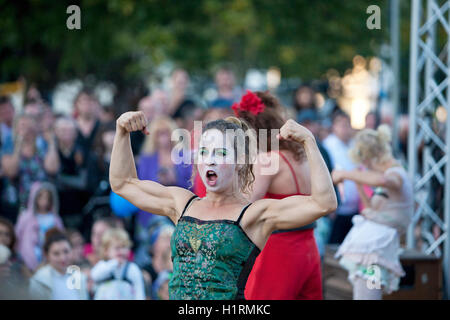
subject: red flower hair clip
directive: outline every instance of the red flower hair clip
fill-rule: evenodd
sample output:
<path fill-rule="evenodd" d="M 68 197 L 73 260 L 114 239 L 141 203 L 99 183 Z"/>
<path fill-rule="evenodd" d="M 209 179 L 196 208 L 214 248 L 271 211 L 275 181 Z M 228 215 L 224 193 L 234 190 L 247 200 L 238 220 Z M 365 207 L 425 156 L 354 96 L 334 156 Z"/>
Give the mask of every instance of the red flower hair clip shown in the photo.
<path fill-rule="evenodd" d="M 255 115 L 259 114 L 259 113 L 264 111 L 265 107 L 265 106 L 261 99 L 255 94 L 249 90 L 247 90 L 247 92 L 242 98 L 240 102 L 241 103 L 234 103 L 231 108 L 233 109 L 236 116 L 238 116 L 239 111 L 246 111 L 250 112 Z"/>

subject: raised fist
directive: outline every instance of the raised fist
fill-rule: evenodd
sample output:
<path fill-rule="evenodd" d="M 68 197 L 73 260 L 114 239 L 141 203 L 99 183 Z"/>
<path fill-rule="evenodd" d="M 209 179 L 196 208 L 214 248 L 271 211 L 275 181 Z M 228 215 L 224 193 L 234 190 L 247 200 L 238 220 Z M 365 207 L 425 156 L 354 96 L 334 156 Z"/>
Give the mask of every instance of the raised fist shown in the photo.
<path fill-rule="evenodd" d="M 281 127 L 280 132 L 278 136 L 279 139 L 292 140 L 299 142 L 303 142 L 305 139 L 310 138 L 314 138 L 313 134 L 306 128 L 291 119 L 290 119 L 286 121 L 286 123 Z"/>
<path fill-rule="evenodd" d="M 135 112 L 128 112 L 124 113 L 118 118 L 116 122 L 117 130 L 121 130 L 123 132 L 127 132 L 129 133 L 134 131 L 138 131 L 142 130 L 144 134 L 149 134 L 147 128 L 148 122 L 143 112 L 141 111 L 137 111 Z"/>

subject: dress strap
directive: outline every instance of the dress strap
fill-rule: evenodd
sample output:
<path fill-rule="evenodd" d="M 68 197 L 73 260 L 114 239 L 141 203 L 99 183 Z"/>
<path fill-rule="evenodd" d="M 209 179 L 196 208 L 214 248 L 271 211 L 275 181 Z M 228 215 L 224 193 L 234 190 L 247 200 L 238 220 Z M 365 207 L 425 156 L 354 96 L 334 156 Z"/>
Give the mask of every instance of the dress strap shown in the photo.
<path fill-rule="evenodd" d="M 293 176 L 295 182 L 296 188 L 298 194 L 300 193 L 300 189 L 297 180 L 297 178 L 292 166 L 288 160 L 279 149 L 277 152 L 283 159 L 287 164 L 288 165 Z"/>
<path fill-rule="evenodd" d="M 183 217 L 184 214 L 194 199 L 198 198 L 199 197 L 195 195 L 191 197 L 186 204 L 186 205 L 183 210 L 181 215 L 180 218 Z"/>
<path fill-rule="evenodd" d="M 238 218 L 235 223 L 236 223 L 238 226 L 245 212 L 252 203 L 250 203 L 244 207 L 241 212 Z"/>

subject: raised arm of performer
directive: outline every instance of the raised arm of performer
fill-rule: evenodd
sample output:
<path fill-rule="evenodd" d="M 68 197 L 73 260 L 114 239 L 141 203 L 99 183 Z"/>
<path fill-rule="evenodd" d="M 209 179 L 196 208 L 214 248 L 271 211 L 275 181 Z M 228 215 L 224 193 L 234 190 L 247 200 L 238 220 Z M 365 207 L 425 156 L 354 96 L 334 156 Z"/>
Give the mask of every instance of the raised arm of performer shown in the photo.
<path fill-rule="evenodd" d="M 142 111 L 137 112 L 127 112 L 123 114 L 117 119 L 116 126 L 116 131 L 111 158 L 109 176 L 112 191 L 131 202 L 136 206 L 145 211 L 169 217 L 175 224 L 183 207 L 186 203 L 193 193 L 185 189 L 177 187 L 166 187 L 154 181 L 142 180 L 138 179 L 130 139 L 130 132 L 142 130 L 148 135 L 147 126 L 147 119 Z"/>
<path fill-rule="evenodd" d="M 311 195 L 307 196 L 293 196 L 285 198 L 281 200 L 268 199 L 264 199 L 257 201 L 253 204 L 252 212 L 258 212 L 259 216 L 258 223 L 263 223 L 264 225 L 261 231 L 265 234 L 269 234 L 275 230 L 294 228 L 304 226 L 331 212 L 335 211 L 337 206 L 337 201 L 331 178 L 328 170 L 315 141 L 315 139 L 311 132 L 304 127 L 292 120 L 288 120 L 280 130 L 279 139 L 290 139 L 303 143 L 310 169 L 311 179 Z"/>

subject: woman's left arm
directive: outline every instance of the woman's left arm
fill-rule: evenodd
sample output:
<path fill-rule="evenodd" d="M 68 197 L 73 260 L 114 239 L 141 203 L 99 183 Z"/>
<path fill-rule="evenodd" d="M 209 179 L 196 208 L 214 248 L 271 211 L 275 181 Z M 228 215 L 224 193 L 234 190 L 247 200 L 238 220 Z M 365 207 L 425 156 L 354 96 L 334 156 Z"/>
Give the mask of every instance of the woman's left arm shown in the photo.
<path fill-rule="evenodd" d="M 270 233 L 274 230 L 296 228 L 306 225 L 336 210 L 337 206 L 337 201 L 335 192 L 329 172 L 316 143 L 315 139 L 311 132 L 299 124 L 292 120 L 288 120 L 280 130 L 279 138 L 297 141 L 303 144 L 310 169 L 311 179 L 311 194 L 308 196 L 293 196 L 280 200 L 265 199 L 260 201 L 262 207 L 262 213 L 259 219 L 263 221 L 265 226 L 265 231 Z"/>
<path fill-rule="evenodd" d="M 394 189 L 399 189 L 402 184 L 402 180 L 400 176 L 394 173 L 387 175 L 381 172 L 370 170 L 363 171 L 357 170 L 335 170 L 332 172 L 333 182 L 337 184 L 345 180 L 351 180 L 355 182 L 355 183 L 364 184 L 376 187 L 382 187 Z"/>

